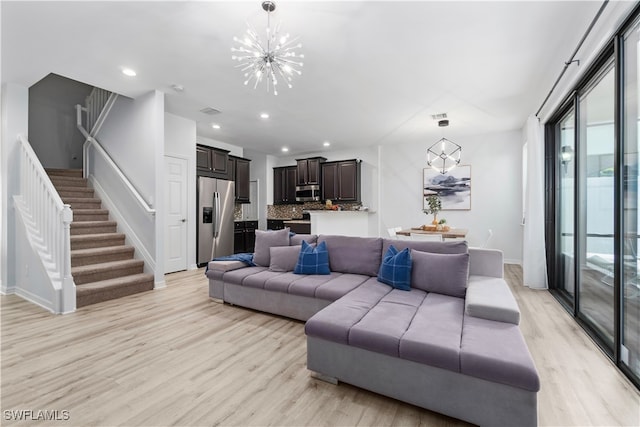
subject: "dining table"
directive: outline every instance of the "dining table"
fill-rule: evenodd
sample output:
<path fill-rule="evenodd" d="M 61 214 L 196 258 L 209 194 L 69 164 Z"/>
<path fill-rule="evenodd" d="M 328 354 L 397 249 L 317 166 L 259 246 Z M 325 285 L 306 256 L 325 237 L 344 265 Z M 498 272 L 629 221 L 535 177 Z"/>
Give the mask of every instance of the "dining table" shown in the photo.
<path fill-rule="evenodd" d="M 424 230 L 420 227 L 416 227 L 409 229 L 404 229 L 396 232 L 397 235 L 408 236 L 412 233 L 417 234 L 438 234 L 442 235 L 443 240 L 448 239 L 465 239 L 468 231 L 467 229 L 457 228 L 451 228 L 448 230 L 438 230 L 428 231 Z"/>

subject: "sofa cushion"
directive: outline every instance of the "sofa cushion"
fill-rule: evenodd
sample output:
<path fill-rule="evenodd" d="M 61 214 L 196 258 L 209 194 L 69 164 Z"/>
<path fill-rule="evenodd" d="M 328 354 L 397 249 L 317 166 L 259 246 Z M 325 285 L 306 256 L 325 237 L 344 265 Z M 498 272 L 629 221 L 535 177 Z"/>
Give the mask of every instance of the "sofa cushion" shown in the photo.
<path fill-rule="evenodd" d="M 364 275 L 333 273 L 339 275 L 317 287 L 315 293 L 315 297 L 326 300 L 334 301 L 342 297 L 366 281 L 371 277 Z"/>
<path fill-rule="evenodd" d="M 358 347 L 392 356 L 399 357 L 400 340 L 409 327 L 419 307 L 426 296 L 426 292 L 416 289 L 407 292 L 393 289 L 368 311 L 362 319 L 350 329 L 348 337 L 349 344 Z"/>
<path fill-rule="evenodd" d="M 464 299 L 429 292 L 413 318 L 410 326 L 400 341 L 399 353 L 401 358 L 457 372 L 460 371 L 459 355 L 463 324 Z"/>
<path fill-rule="evenodd" d="M 297 263 L 294 269 L 294 274 L 321 275 L 327 275 L 331 273 L 329 266 L 329 256 L 325 242 L 323 242 L 314 247 L 303 240 L 302 243 Z"/>
<path fill-rule="evenodd" d="M 285 229 L 274 231 L 269 231 L 255 230 L 255 237 L 256 235 L 253 261 L 256 265 L 266 267 L 270 266 L 270 248 L 280 246 L 289 246 L 289 227 L 283 228 Z"/>
<path fill-rule="evenodd" d="M 335 271 L 345 273 L 360 274 L 375 277 L 378 273 L 382 258 L 382 238 L 370 238 L 346 236 L 320 235 L 317 242 L 326 242 L 329 253 L 329 263 L 331 271 Z"/>
<path fill-rule="evenodd" d="M 523 337 L 518 326 L 510 323 L 498 322 L 465 315 L 461 345 L 460 360 L 461 373 L 535 392 L 540 390 L 540 383 L 535 366 Z"/>
<path fill-rule="evenodd" d="M 305 333 L 310 336 L 321 338 L 343 344 L 348 344 L 349 331 L 353 325 L 359 322 L 374 305 L 387 294 L 393 290 L 390 287 L 377 281 L 377 278 L 373 277 L 341 298 L 317 313 L 308 320 L 305 325 Z"/>
<path fill-rule="evenodd" d="M 243 280 L 247 277 L 261 272 L 266 270 L 266 267 L 257 266 L 253 267 L 247 267 L 235 270 L 228 271 L 224 273 L 223 278 L 224 282 L 238 285 L 242 285 Z"/>
<path fill-rule="evenodd" d="M 423 252 L 450 254 L 468 253 L 468 245 L 466 241 L 449 241 L 445 242 L 429 241 L 396 240 L 392 239 L 384 239 L 382 249 L 384 254 L 388 250 L 389 246 L 393 245 L 400 251 L 406 248 Z"/>
<path fill-rule="evenodd" d="M 279 272 L 293 271 L 298 261 L 300 250 L 300 246 L 279 246 L 270 248 L 270 259 L 269 270 Z"/>
<path fill-rule="evenodd" d="M 327 275 L 296 275 L 299 279 L 292 282 L 289 286 L 287 292 L 290 294 L 308 297 L 316 297 L 317 290 L 322 286 L 342 275 L 342 273 L 333 273 L 333 272 Z"/>
<path fill-rule="evenodd" d="M 465 313 L 471 316 L 491 320 L 519 324 L 520 317 L 520 313 L 518 305 L 506 282 L 500 278 L 481 276 L 470 276 L 465 299 Z"/>
<path fill-rule="evenodd" d="M 430 253 L 412 250 L 411 254 L 413 261 L 411 284 L 412 287 L 428 291 L 456 297 L 464 298 L 468 279 L 469 263 L 469 253 L 455 254 L 448 254 Z"/>
<path fill-rule="evenodd" d="M 399 252 L 392 244 L 384 255 L 378 274 L 378 281 L 389 285 L 397 289 L 407 291 L 411 289 L 411 274 L 412 260 L 408 247 Z"/>
<path fill-rule="evenodd" d="M 317 241 L 318 236 L 314 234 L 296 234 L 290 237 L 290 245 L 293 246 L 300 246 L 302 242 L 302 241 L 306 241 L 307 243 L 312 244 L 316 243 Z"/>

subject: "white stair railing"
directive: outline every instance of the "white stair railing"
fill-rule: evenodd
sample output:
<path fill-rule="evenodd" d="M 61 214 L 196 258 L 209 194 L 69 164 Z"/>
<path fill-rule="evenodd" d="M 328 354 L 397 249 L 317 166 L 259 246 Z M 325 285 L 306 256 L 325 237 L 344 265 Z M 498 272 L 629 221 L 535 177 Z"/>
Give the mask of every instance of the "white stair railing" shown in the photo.
<path fill-rule="evenodd" d="M 55 291 L 56 299 L 53 303 L 52 309 L 58 313 L 70 312 L 75 310 L 75 286 L 71 273 L 70 238 L 70 225 L 73 219 L 73 213 L 69 205 L 63 203 L 61 199 L 28 141 L 23 135 L 18 136 L 20 156 L 20 187 L 19 198 L 22 204 L 18 207 L 22 211 L 34 249 L 38 252 Z"/>
<path fill-rule="evenodd" d="M 106 163 L 113 172 L 117 175 L 119 179 L 128 190 L 131 195 L 144 210 L 147 214 L 154 215 L 156 211 L 151 206 L 142 196 L 137 189 L 104 149 L 101 145 L 86 129 L 82 123 L 82 112 L 86 110 L 79 105 L 76 105 L 77 127 L 86 140 L 83 146 L 83 174 L 85 178 L 89 177 L 92 166 L 90 158 L 90 150 L 93 149 Z M 103 121 L 108 111 L 101 113 L 100 121 Z M 112 104 L 105 107 L 109 109 Z"/>
<path fill-rule="evenodd" d="M 97 134 L 98 128 L 101 124 L 99 120 L 101 116 L 105 116 L 107 114 L 102 114 L 109 101 L 115 101 L 117 95 L 103 89 L 96 87 L 94 87 L 89 95 L 85 100 L 86 124 L 85 128 L 90 135 L 94 136 Z"/>

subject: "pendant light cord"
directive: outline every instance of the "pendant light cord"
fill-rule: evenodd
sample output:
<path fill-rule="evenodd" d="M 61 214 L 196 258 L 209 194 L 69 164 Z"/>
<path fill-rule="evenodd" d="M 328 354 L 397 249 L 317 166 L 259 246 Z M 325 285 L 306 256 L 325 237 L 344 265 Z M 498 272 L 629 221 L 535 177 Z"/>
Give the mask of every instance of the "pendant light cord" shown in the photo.
<path fill-rule="evenodd" d="M 576 60 L 575 57 L 593 28 L 596 23 L 609 2 L 609 0 L 604 0 L 601 6 L 585 32 L 568 61 L 564 63 L 564 66 L 554 84 L 534 116 L 538 117 L 541 111 L 546 104 L 550 97 L 554 91 L 570 65 L 577 61 L 579 65 L 579 60 Z"/>

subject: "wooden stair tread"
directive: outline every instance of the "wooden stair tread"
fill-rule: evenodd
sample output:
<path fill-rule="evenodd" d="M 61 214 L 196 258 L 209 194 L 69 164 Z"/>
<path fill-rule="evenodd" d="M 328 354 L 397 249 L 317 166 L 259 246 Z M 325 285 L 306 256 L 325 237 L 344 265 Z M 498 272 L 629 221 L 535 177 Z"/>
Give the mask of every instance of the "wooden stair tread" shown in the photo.
<path fill-rule="evenodd" d="M 64 204 L 85 203 L 89 203 L 100 204 L 102 203 L 101 199 L 93 197 L 71 197 L 61 196 L 61 198 Z"/>
<path fill-rule="evenodd" d="M 52 168 L 49 168 L 45 169 L 46 173 L 50 176 L 63 176 L 82 177 L 83 173 L 82 169 L 64 169 Z"/>
<path fill-rule="evenodd" d="M 89 208 L 83 208 L 79 209 L 73 209 L 74 215 L 75 213 L 80 214 L 89 214 L 94 213 L 98 214 L 98 213 L 102 214 L 107 213 L 110 211 L 107 209 L 97 208 L 93 209 Z"/>
<path fill-rule="evenodd" d="M 104 240 L 117 239 L 123 238 L 126 236 L 122 233 L 98 233 L 94 234 L 74 235 L 70 236 L 71 241 L 79 241 Z"/>
<path fill-rule="evenodd" d="M 113 279 L 109 279 L 100 281 L 77 285 L 76 290 L 76 295 L 90 292 L 94 292 L 97 290 L 103 290 L 109 288 L 117 288 L 129 286 L 136 283 L 150 281 L 153 283 L 154 278 L 153 274 L 142 273 L 138 274 L 126 276 Z"/>
<path fill-rule="evenodd" d="M 98 221 L 74 221 L 70 224 L 71 228 L 84 228 L 104 226 L 113 226 L 117 225 L 117 221 L 105 220 L 102 220 Z"/>
<path fill-rule="evenodd" d="M 118 246 L 109 246 L 93 248 L 81 249 L 71 250 L 71 256 L 81 256 L 96 255 L 113 253 L 126 252 L 135 252 L 133 246 L 120 245 Z"/>
<path fill-rule="evenodd" d="M 86 265 L 84 266 L 72 267 L 71 272 L 72 276 L 87 274 L 91 274 L 91 273 L 120 268 L 135 267 L 144 265 L 144 261 L 135 259 L 130 260 L 126 260 L 114 261 L 102 263 Z"/>

